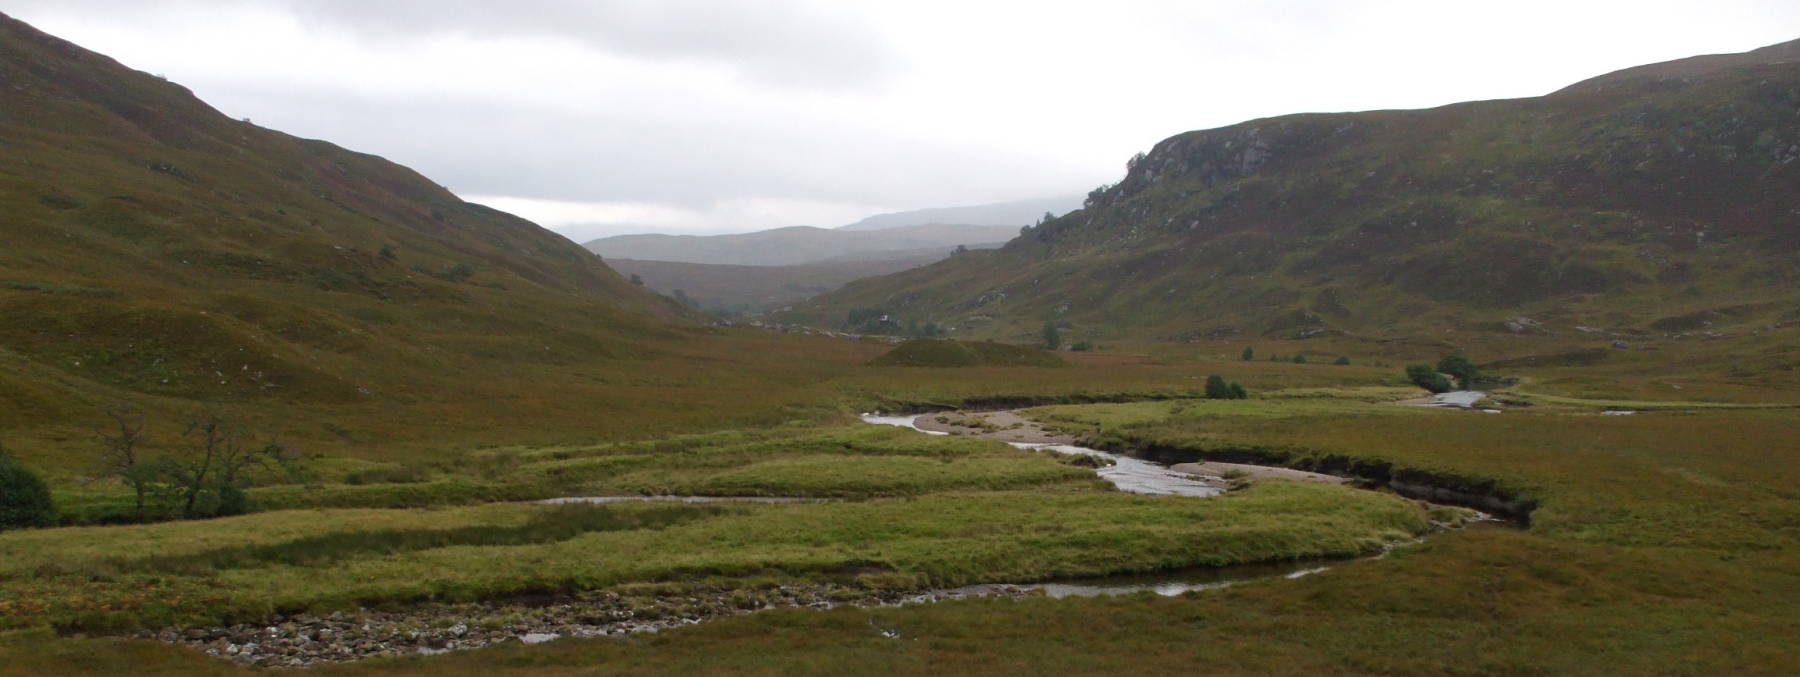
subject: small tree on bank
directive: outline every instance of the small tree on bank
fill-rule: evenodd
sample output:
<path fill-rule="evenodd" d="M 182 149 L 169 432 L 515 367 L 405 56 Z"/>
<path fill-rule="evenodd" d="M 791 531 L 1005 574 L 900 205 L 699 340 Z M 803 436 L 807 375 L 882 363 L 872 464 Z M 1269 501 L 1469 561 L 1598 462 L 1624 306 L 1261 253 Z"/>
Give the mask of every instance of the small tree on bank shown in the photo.
<path fill-rule="evenodd" d="M 1225 380 L 1220 375 L 1210 375 L 1205 379 L 1204 389 L 1205 397 L 1209 399 L 1227 399 L 1230 395 L 1229 387 Z"/>
<path fill-rule="evenodd" d="M 190 443 L 188 452 L 182 457 L 167 459 L 159 464 L 166 483 L 180 502 L 180 515 L 184 518 L 241 514 L 248 511 L 247 498 L 244 492 L 249 469 L 263 467 L 273 462 L 288 468 L 291 474 L 296 472 L 294 462 L 283 445 L 273 441 L 258 446 L 248 440 L 243 431 L 216 414 L 209 414 L 192 420 L 185 431 Z"/>
<path fill-rule="evenodd" d="M 1467 390 L 1471 388 L 1475 380 L 1479 378 L 1479 371 L 1469 359 L 1460 354 L 1453 354 L 1442 358 L 1435 369 L 1439 372 L 1449 374 L 1457 379 L 1458 385 L 1461 389 Z"/>
<path fill-rule="evenodd" d="M 1060 333 L 1054 322 L 1046 322 L 1042 331 L 1042 338 L 1047 349 L 1052 350 L 1057 350 L 1063 345 L 1060 337 Z"/>
<path fill-rule="evenodd" d="M 53 526 L 57 521 L 57 514 L 48 488 L 42 480 L 20 464 L 0 447 L 0 529 Z"/>
<path fill-rule="evenodd" d="M 140 462 L 139 448 L 145 423 L 141 413 L 123 409 L 112 409 L 105 412 L 112 421 L 98 434 L 102 449 L 94 471 L 94 479 L 116 479 L 132 489 L 135 497 L 133 520 L 144 521 L 147 496 L 156 483 L 156 478 L 159 468 L 154 464 Z"/>
<path fill-rule="evenodd" d="M 1449 392 L 1453 389 L 1449 381 L 1430 364 L 1420 363 L 1407 365 L 1405 372 L 1409 382 L 1435 393 Z"/>
<path fill-rule="evenodd" d="M 1252 347 L 1246 346 L 1241 354 L 1241 361 L 1252 361 L 1254 358 L 1254 351 Z"/>

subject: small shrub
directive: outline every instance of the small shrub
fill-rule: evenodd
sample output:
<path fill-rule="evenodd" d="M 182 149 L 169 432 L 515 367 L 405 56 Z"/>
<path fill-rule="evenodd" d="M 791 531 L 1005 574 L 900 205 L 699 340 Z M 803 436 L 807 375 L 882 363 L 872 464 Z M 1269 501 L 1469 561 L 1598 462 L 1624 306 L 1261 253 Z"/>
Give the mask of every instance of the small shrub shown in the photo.
<path fill-rule="evenodd" d="M 1339 356 L 1333 363 L 1334 365 L 1343 366 L 1347 366 L 1352 364 L 1351 360 L 1346 356 Z"/>
<path fill-rule="evenodd" d="M 389 244 L 383 244 L 379 250 L 379 254 L 382 258 L 390 260 L 397 260 L 397 254 L 393 246 Z"/>
<path fill-rule="evenodd" d="M 428 481 L 429 473 L 426 469 L 414 466 L 399 466 L 395 467 L 361 470 L 348 474 L 345 479 L 346 484 L 357 485 L 393 483 L 418 483 Z"/>
<path fill-rule="evenodd" d="M 229 516 L 247 514 L 249 510 L 247 494 L 240 488 L 233 485 L 225 485 L 218 489 L 217 507 L 213 511 L 214 516 Z"/>
<path fill-rule="evenodd" d="M 1254 351 L 1252 347 L 1246 346 L 1241 354 L 1241 361 L 1252 361 L 1254 358 Z"/>
<path fill-rule="evenodd" d="M 457 263 L 446 270 L 443 275 L 444 279 L 455 282 L 462 282 L 468 280 L 474 275 L 475 271 L 474 267 L 467 263 Z"/>
<path fill-rule="evenodd" d="M 1075 343 L 1070 346 L 1070 350 L 1082 352 L 1094 350 L 1094 346 L 1092 342 L 1087 340 L 1083 340 Z"/>
<path fill-rule="evenodd" d="M 0 529 L 53 526 L 57 521 L 57 514 L 47 486 L 39 477 L 24 467 L 0 448 Z"/>
<path fill-rule="evenodd" d="M 31 291 L 43 293 L 63 295 L 103 297 L 111 297 L 120 294 L 116 290 L 104 288 L 95 288 L 30 281 L 8 281 L 0 284 L 5 288 L 20 291 Z"/>
<path fill-rule="evenodd" d="M 1406 366 L 1406 375 L 1409 382 L 1435 393 L 1449 392 L 1453 389 L 1449 381 L 1430 364 L 1419 363 Z"/>
<path fill-rule="evenodd" d="M 1449 374 L 1457 379 L 1459 386 L 1464 389 L 1469 389 L 1474 382 L 1480 377 L 1479 372 L 1470 360 L 1461 354 L 1453 354 L 1443 358 L 1437 365 L 1436 371 Z"/>
<path fill-rule="evenodd" d="M 1211 375 L 1206 379 L 1204 389 L 1205 397 L 1209 399 L 1247 399 L 1247 392 L 1241 384 L 1234 382 L 1226 382 L 1221 376 Z"/>
<path fill-rule="evenodd" d="M 1292 362 L 1296 364 L 1305 364 L 1308 362 L 1303 354 L 1297 354 L 1292 358 Z"/>
<path fill-rule="evenodd" d="M 38 200 L 40 204 L 54 209 L 65 210 L 78 208 L 82 206 L 82 202 L 68 195 L 58 192 L 51 192 L 39 196 Z"/>

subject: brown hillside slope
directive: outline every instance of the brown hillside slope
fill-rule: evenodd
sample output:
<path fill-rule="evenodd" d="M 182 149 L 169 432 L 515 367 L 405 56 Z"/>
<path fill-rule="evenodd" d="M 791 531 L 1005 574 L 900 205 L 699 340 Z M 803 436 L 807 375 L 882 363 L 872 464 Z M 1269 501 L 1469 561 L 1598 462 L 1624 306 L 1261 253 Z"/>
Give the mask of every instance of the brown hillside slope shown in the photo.
<path fill-rule="evenodd" d="M 1173 136 L 1133 161 L 1121 182 L 1092 192 L 1086 207 L 1034 229 L 1002 248 L 848 285 L 779 318 L 833 326 L 854 308 L 877 308 L 901 318 L 958 327 L 958 336 L 1031 337 L 1049 320 L 1064 326 L 1064 336 L 1133 336 L 1158 339 L 1292 337 L 1345 333 L 1376 337 L 1442 335 L 1447 331 L 1588 333 L 1601 347 L 1612 341 L 1705 337 L 1710 332 L 1751 332 L 1800 323 L 1800 64 L 1756 60 L 1702 59 L 1722 67 L 1680 79 L 1625 78 L 1606 88 L 1576 88 L 1544 97 L 1459 104 L 1426 110 L 1291 115 Z"/>
<path fill-rule="evenodd" d="M 1741 53 L 1704 55 L 1628 68 L 1578 82 L 1558 91 L 1557 94 L 1586 90 L 1599 90 L 1634 81 L 1670 78 L 1704 77 L 1722 70 L 1751 66 L 1800 62 L 1800 39 L 1798 39 Z"/>
<path fill-rule="evenodd" d="M 514 383 L 553 384 L 574 368 L 626 370 L 693 323 L 688 311 L 630 284 L 580 246 L 523 219 L 462 200 L 419 174 L 380 158 L 230 120 L 177 86 L 0 15 L 0 285 L 0 438 L 26 453 L 48 452 L 65 429 L 87 428 L 103 406 L 120 403 L 172 412 L 222 406 L 292 420 L 297 405 L 343 407 L 352 412 L 411 410 L 426 420 L 425 403 L 485 399 L 496 417 L 508 409 L 490 404 Z M 308 432 L 340 441 L 352 432 L 323 433 L 318 421 L 305 421 Z"/>

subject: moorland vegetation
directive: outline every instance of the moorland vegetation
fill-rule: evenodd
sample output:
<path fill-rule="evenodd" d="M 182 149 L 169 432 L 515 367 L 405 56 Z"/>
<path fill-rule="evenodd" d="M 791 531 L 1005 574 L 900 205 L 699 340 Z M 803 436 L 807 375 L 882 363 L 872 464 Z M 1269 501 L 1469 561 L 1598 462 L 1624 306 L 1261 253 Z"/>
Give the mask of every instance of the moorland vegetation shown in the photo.
<path fill-rule="evenodd" d="M 279 635 L 295 613 L 364 621 L 372 612 L 442 603 L 537 603 L 614 592 L 682 599 L 725 594 L 751 609 L 768 589 L 819 584 L 876 592 L 1316 559 L 1326 570 L 1168 597 L 973 600 L 896 607 L 761 611 L 663 632 L 321 666 L 323 674 L 834 673 L 1056 672 L 1792 674 L 1800 663 L 1800 457 L 1800 328 L 1793 325 L 1791 216 L 1793 67 L 1756 60 L 1608 80 L 1543 98 L 1416 111 L 1290 117 L 1177 136 L 1149 152 L 1079 212 L 1045 220 L 999 252 L 965 252 L 924 272 L 859 283 L 819 303 L 823 326 L 878 308 L 876 323 L 1019 341 L 882 340 L 718 325 L 635 285 L 571 243 L 517 218 L 468 203 L 398 164 L 224 118 L 180 87 L 0 17 L 1 200 L 11 247 L 0 253 L 0 521 L 0 588 L 0 667 L 24 674 L 236 674 L 243 668 L 196 648 L 127 637 L 144 629 L 186 634 L 241 621 Z M 1351 485 L 1233 476 L 1230 491 L 1211 498 L 1129 495 L 1096 478 L 1089 457 L 864 424 L 857 413 L 1007 408 L 1101 449 L 1171 461 L 1252 462 L 1346 474 Z M 1406 495 L 1497 500 L 1512 527 L 1438 532 L 1469 514 Z M 1397 404 L 1450 385 L 1444 373 L 1487 391 L 1489 413 Z M 784 502 L 552 504 L 546 498 L 681 496 L 794 499 Z M 391 627 L 380 641 L 418 651 L 416 629 Z M 1056 353 L 1064 333 L 1108 342 Z"/>

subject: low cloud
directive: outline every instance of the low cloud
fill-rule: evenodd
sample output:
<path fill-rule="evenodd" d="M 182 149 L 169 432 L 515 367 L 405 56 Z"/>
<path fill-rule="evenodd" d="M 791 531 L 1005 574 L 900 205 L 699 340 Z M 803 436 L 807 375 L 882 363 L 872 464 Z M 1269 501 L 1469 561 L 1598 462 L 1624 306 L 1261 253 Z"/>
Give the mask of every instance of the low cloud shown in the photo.
<path fill-rule="evenodd" d="M 1537 95 L 1612 69 L 1701 53 L 1739 51 L 1794 38 L 1800 5 L 1759 0 L 1592 2 L 1518 0 L 1501 13 L 1486 5 L 1399 0 L 1347 4 L 1317 0 L 1262 0 L 990 3 L 938 0 L 886 3 L 764 0 L 0 0 L 1 9 L 38 27 L 182 84 L 227 114 L 301 136 L 321 138 L 413 167 L 462 195 L 514 211 L 581 239 L 617 227 L 697 232 L 848 223 L 867 213 L 1076 194 L 1120 177 L 1125 159 L 1172 134 L 1295 112 L 1424 107 L 1466 100 Z"/>

